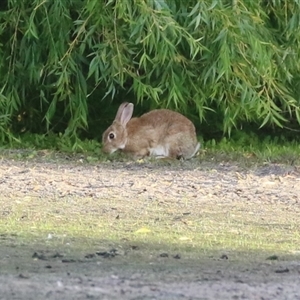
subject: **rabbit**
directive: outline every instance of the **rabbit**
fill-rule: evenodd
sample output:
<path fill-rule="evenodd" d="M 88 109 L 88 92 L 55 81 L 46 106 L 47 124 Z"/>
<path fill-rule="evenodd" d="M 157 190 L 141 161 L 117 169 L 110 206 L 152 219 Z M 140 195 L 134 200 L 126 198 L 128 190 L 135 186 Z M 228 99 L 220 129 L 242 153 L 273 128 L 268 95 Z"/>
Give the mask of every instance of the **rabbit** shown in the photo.
<path fill-rule="evenodd" d="M 151 156 L 159 158 L 164 158 L 189 159 L 196 155 L 200 147 L 200 143 L 197 140 L 195 127 L 192 122 L 180 113 L 166 109 L 157 109 L 144 114 L 140 117 L 131 118 L 133 113 L 134 107 L 133 103 L 124 102 L 119 107 L 115 118 L 112 124 L 103 134 L 102 138 L 103 148 L 103 152 L 110 154 L 118 150 L 131 155 L 136 158 L 142 158 L 147 156 Z"/>

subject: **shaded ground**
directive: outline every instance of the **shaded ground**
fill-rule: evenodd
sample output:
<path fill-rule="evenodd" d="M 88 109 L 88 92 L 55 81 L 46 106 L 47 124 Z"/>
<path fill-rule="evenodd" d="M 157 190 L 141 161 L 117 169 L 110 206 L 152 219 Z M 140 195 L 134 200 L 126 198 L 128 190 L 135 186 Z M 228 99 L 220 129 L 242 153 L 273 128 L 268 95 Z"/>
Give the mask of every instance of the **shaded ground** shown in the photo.
<path fill-rule="evenodd" d="M 199 253 L 198 258 L 183 256 L 179 253 L 162 252 L 158 250 L 148 257 L 140 257 L 140 247 L 133 245 L 120 249 L 107 248 L 99 250 L 93 248 L 90 252 L 70 251 L 50 248 L 42 244 L 34 246 L 27 242 L 19 243 L 13 237 L 2 233 L 0 251 L 0 299 L 300 299 L 300 260 L 297 251 L 279 259 L 268 260 L 265 254 L 258 254 L 248 259 L 246 254 L 236 254 L 229 251 L 211 253 Z M 1 215 L 5 216 L 9 214 L 15 202 L 32 201 L 32 205 L 41 199 L 55 199 L 55 205 L 69 197 L 88 197 L 99 204 L 103 200 L 102 209 L 118 218 L 122 213 L 121 200 L 124 204 L 124 212 L 130 204 L 130 210 L 135 210 L 139 203 L 160 203 L 162 210 L 167 210 L 173 202 L 183 209 L 181 213 L 193 216 L 193 212 L 215 205 L 217 211 L 226 212 L 226 208 L 236 206 L 245 201 L 249 204 L 249 212 L 253 213 L 253 218 L 267 218 L 276 227 L 276 214 L 293 212 L 291 221 L 296 223 L 300 214 L 300 184 L 299 169 L 294 166 L 267 165 L 244 168 L 229 163 L 224 164 L 194 160 L 176 164 L 162 163 L 113 163 L 91 164 L 85 163 L 79 158 L 68 160 L 62 156 L 44 159 L 42 155 L 26 162 L 12 159 L 5 155 L 0 161 Z M 106 205 L 104 199 L 111 199 L 116 205 L 112 212 Z M 93 213 L 90 205 L 82 214 Z M 292 234 L 300 235 L 297 227 Z M 193 199 L 193 204 L 186 203 L 187 199 Z M 300 250 L 300 245 L 295 245 L 294 250 Z M 49 207 L 45 215 L 55 208 Z"/>

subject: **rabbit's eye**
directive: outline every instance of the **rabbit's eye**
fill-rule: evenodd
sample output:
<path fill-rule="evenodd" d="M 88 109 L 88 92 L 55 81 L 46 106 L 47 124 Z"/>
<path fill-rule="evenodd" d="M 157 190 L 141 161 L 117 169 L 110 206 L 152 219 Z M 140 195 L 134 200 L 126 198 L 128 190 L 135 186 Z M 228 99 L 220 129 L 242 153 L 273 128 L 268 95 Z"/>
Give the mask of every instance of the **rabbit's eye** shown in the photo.
<path fill-rule="evenodd" d="M 110 133 L 109 135 L 109 139 L 114 139 L 115 137 L 114 133 Z"/>

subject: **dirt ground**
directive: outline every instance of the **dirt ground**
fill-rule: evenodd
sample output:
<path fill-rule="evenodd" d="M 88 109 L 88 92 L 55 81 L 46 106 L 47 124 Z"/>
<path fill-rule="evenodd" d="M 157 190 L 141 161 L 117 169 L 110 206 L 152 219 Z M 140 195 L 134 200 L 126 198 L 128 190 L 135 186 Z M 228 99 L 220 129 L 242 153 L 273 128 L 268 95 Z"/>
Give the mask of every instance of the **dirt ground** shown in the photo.
<path fill-rule="evenodd" d="M 0 233 L 0 299 L 175 299 L 300 299 L 300 260 L 291 257 L 287 259 L 267 260 L 259 256 L 255 259 L 241 261 L 233 259 L 230 253 L 210 256 L 201 254 L 198 260 L 186 258 L 176 254 L 164 253 L 146 260 L 135 260 L 133 253 L 137 249 L 130 249 L 132 254 L 116 253 L 116 249 L 109 249 L 105 252 L 88 254 L 76 254 L 67 256 L 59 251 L 48 249 L 44 245 L 34 246 L 25 243 L 21 246 L 15 244 L 13 238 Z M 231 163 L 209 162 L 194 160 L 172 164 L 121 162 L 94 164 L 86 163 L 83 158 L 54 157 L 50 160 L 42 155 L 30 160 L 16 160 L 6 154 L 0 158 L 0 185 L 1 197 L 6 199 L 30 197 L 59 198 L 74 196 L 90 197 L 98 200 L 112 198 L 119 202 L 128 199 L 152 201 L 164 197 L 178 202 L 184 195 L 198 201 L 220 204 L 244 201 L 259 203 L 267 201 L 285 206 L 294 211 L 299 211 L 300 199 L 300 169 L 296 166 L 268 164 L 258 166 L 244 167 Z M 5 216 L 6 209 L 2 206 L 0 213 Z"/>

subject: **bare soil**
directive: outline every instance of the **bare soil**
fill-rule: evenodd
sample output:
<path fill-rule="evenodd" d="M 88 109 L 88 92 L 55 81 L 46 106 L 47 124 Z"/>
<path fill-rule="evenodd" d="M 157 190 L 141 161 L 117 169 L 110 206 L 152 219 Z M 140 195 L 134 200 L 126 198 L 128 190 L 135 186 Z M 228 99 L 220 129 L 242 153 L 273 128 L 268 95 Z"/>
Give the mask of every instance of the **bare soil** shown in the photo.
<path fill-rule="evenodd" d="M 65 249 L 52 249 L 43 244 L 19 243 L 14 235 L 0 234 L 0 299 L 243 299 L 300 299 L 300 266 L 299 253 L 281 258 L 267 259 L 266 254 L 250 255 L 241 260 L 241 255 L 226 250 L 212 253 L 201 252 L 197 258 L 186 257 L 180 253 L 155 252 L 145 258 L 142 254 L 142 249 L 132 246 L 121 251 L 112 247 L 98 252 L 94 249 L 88 252 L 73 251 L 66 253 Z M 69 157 L 62 155 L 45 158 L 42 151 L 36 158 L 16 161 L 10 153 L 0 156 L 0 183 L 1 199 L 7 199 L 7 205 L 0 208 L 0 215 L 4 216 L 9 213 L 11 202 L 20 201 L 26 197 L 62 200 L 66 197 L 90 197 L 98 203 L 105 199 L 110 198 L 117 202 L 125 201 L 134 207 L 138 201 L 167 201 L 180 202 L 183 197 L 193 199 L 197 205 L 190 210 L 199 209 L 207 203 L 226 208 L 228 204 L 234 205 L 244 201 L 257 206 L 267 203 L 285 208 L 284 214 L 290 211 L 300 214 L 300 186 L 299 167 L 273 164 L 243 166 L 232 163 L 206 162 L 196 159 L 178 163 L 158 162 L 129 162 L 87 163 L 83 157 Z M 300 245 L 295 245 L 295 249 L 300 250 Z"/>

